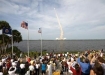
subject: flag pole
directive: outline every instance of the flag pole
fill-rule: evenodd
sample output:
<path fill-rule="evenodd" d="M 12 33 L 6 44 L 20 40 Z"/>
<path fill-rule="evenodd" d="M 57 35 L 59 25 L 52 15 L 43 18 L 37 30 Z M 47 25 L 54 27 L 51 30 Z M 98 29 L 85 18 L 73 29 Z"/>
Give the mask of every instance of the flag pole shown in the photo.
<path fill-rule="evenodd" d="M 3 53 L 4 47 L 4 33 L 2 33 L 3 45 L 3 49 L 1 53 Z"/>
<path fill-rule="evenodd" d="M 3 43 L 3 47 L 1 53 L 4 53 L 4 34 L 2 29 L 2 35 Z"/>
<path fill-rule="evenodd" d="M 41 33 L 41 58 L 42 56 L 42 31 Z"/>
<path fill-rule="evenodd" d="M 11 28 L 11 30 L 12 36 L 11 36 L 12 48 L 12 59 L 13 57 L 13 33 Z"/>
<path fill-rule="evenodd" d="M 28 29 L 28 38 L 27 42 L 28 54 L 28 58 L 29 56 L 29 26 Z"/>
<path fill-rule="evenodd" d="M 27 37 L 28 35 L 27 40 L 27 50 L 28 54 L 27 52 L 29 58 L 29 31 L 28 22 L 23 21 L 21 24 L 21 27 L 27 29 L 27 34 L 28 32 Z"/>

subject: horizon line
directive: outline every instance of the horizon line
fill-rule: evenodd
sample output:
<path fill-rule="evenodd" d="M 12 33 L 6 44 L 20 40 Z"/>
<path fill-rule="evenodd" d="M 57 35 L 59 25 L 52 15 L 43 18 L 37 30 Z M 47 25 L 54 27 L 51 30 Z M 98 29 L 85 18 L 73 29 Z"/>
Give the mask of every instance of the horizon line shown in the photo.
<path fill-rule="evenodd" d="M 105 39 L 66 39 L 63 41 L 68 40 L 105 40 Z M 55 39 L 41 39 L 44 40 L 57 40 Z M 42 40 L 40 39 L 29 39 L 32 40 Z M 24 39 L 22 40 L 26 40 L 28 39 Z M 58 39 L 57 41 L 59 41 Z"/>

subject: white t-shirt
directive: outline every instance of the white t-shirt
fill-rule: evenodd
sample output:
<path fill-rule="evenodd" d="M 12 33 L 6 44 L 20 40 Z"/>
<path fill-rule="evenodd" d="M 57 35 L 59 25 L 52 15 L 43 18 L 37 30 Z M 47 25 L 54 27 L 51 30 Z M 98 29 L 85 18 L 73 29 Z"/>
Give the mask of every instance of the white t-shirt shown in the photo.
<path fill-rule="evenodd" d="M 2 60 L 3 64 L 6 60 L 4 57 Z"/>
<path fill-rule="evenodd" d="M 103 57 L 104 53 L 101 53 L 100 56 Z"/>
<path fill-rule="evenodd" d="M 32 65 L 30 65 L 29 68 L 30 71 L 34 71 L 34 66 Z"/>
<path fill-rule="evenodd" d="M 1 73 L 0 71 L 0 75 L 3 75 L 2 71 Z"/>
<path fill-rule="evenodd" d="M 41 64 L 36 64 L 36 69 L 39 69 L 40 65 Z"/>
<path fill-rule="evenodd" d="M 25 68 L 25 64 L 21 63 L 23 64 L 20 64 L 20 67 L 21 69 Z"/>

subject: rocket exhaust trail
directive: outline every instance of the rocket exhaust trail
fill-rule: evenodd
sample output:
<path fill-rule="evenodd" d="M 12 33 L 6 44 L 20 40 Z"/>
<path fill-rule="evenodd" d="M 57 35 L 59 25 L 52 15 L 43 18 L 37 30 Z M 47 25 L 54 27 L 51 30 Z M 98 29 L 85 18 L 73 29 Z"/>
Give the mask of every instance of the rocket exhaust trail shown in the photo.
<path fill-rule="evenodd" d="M 64 39 L 63 36 L 63 30 L 59 19 L 56 11 L 55 8 L 54 8 L 57 19 L 60 29 L 61 33 L 60 34 L 60 38 L 58 39 L 63 40 Z"/>

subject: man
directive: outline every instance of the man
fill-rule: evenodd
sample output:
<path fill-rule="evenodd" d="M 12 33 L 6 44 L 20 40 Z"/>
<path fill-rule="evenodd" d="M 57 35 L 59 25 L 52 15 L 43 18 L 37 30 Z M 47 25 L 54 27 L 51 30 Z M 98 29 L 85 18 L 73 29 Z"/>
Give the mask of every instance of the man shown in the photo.
<path fill-rule="evenodd" d="M 46 70 L 47 68 L 44 60 L 41 65 L 42 75 L 45 75 L 46 74 Z"/>
<path fill-rule="evenodd" d="M 84 56 L 80 56 L 77 61 L 78 62 L 80 66 L 82 71 L 81 75 L 89 75 L 90 74 L 91 66 L 89 61 L 86 57 L 83 63 L 81 60 L 82 59 L 80 58 Z"/>

